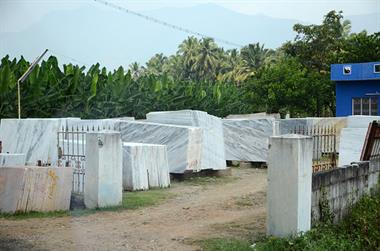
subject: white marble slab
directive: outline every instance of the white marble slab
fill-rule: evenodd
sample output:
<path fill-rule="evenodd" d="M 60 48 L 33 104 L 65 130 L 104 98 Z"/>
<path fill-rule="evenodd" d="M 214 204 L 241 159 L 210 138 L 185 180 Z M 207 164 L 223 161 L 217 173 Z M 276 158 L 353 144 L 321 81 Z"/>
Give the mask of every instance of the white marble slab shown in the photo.
<path fill-rule="evenodd" d="M 226 119 L 252 119 L 267 118 L 280 119 L 281 117 L 279 113 L 274 113 L 270 114 L 263 112 L 262 113 L 244 114 L 232 114 L 227 116 Z"/>
<path fill-rule="evenodd" d="M 187 171 L 196 171 L 200 170 L 202 146 L 202 129 L 195 127 L 172 125 L 168 125 L 155 123 L 132 121 L 118 121 L 115 125 L 115 130 L 121 131 L 122 142 L 129 142 L 144 143 L 166 145 L 167 147 L 168 160 L 169 164 L 169 169 L 171 173 L 183 173 Z"/>
<path fill-rule="evenodd" d="M 57 133 L 60 129 L 68 124 L 68 121 L 77 120 L 76 118 L 60 118 L 56 119 L 2 119 L 0 127 L 0 139 L 3 145 L 3 152 L 14 153 L 22 153 L 26 154 L 26 161 L 27 165 L 36 165 L 38 160 L 56 165 L 58 157 L 57 146 Z"/>
<path fill-rule="evenodd" d="M 0 168 L 0 212 L 8 213 L 36 211 L 40 212 L 51 211 L 62 211 L 69 210 L 72 185 L 73 169 L 68 167 L 56 168 L 58 167 L 32 167 L 4 167 Z"/>
<path fill-rule="evenodd" d="M 16 154 L 0 153 L 0 167 L 4 167 L 11 166 L 15 167 L 20 166 L 25 166 L 26 160 L 26 155 L 24 154 Z"/>
<path fill-rule="evenodd" d="M 202 128 L 203 132 L 202 152 L 201 169 L 206 169 L 221 170 L 226 169 L 224 142 L 222 120 L 218 117 L 207 114 L 206 112 L 194 110 L 182 110 L 178 111 L 151 112 L 146 115 L 148 121 L 158 123 L 176 125 L 194 126 Z"/>
<path fill-rule="evenodd" d="M 380 116 L 348 116 L 347 121 L 347 127 L 350 128 L 368 128 L 369 124 L 375 120 L 380 120 Z"/>
<path fill-rule="evenodd" d="M 124 190 L 146 190 L 150 188 L 164 188 L 170 186 L 170 179 L 167 155 L 167 149 L 165 145 L 161 145 L 137 143 L 123 142 L 123 186 Z"/>
<path fill-rule="evenodd" d="M 255 162 L 267 162 L 268 158 L 268 145 L 269 137 L 273 135 L 274 118 L 262 119 L 223 119 L 224 137 L 226 154 L 226 160 L 248 161 Z"/>
<path fill-rule="evenodd" d="M 352 162 L 360 161 L 360 158 L 365 139 L 367 131 L 367 128 L 343 128 L 341 132 L 340 138 L 339 157 L 338 166 L 348 165 Z"/>

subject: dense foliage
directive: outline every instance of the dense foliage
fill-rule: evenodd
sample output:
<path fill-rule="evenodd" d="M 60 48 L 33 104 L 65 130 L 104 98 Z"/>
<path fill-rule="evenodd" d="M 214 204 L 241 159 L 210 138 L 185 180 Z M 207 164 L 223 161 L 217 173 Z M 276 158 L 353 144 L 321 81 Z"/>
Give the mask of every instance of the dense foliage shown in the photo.
<path fill-rule="evenodd" d="M 335 111 L 334 83 L 330 81 L 330 63 L 375 61 L 380 59 L 380 33 L 368 34 L 364 31 L 358 34 L 350 33 L 350 21 L 344 20 L 341 12 L 330 11 L 321 25 L 305 25 L 297 24 L 293 27 L 297 34 L 294 41 L 289 41 L 276 50 L 267 49 L 258 43 L 248 45 L 240 49 L 225 50 L 217 45 L 211 38 L 201 38 L 189 37 L 179 45 L 177 53 L 168 57 L 162 54 L 156 54 L 143 66 L 133 62 L 127 70 L 121 68 L 110 72 L 96 64 L 88 68 L 70 64 L 60 67 L 56 58 L 52 56 L 38 66 L 21 86 L 22 94 L 22 117 L 33 117 L 79 116 L 85 118 L 94 118 L 128 116 L 143 117 L 149 111 L 161 110 L 200 109 L 218 116 L 224 116 L 232 113 L 271 112 L 289 113 L 293 116 L 333 116 Z M 0 71 L 0 118 L 17 117 L 17 80 L 30 64 L 22 58 L 18 60 L 6 56 L 1 60 Z"/>
<path fill-rule="evenodd" d="M 298 237 L 290 238 L 270 238 L 266 241 L 258 244 L 255 249 L 258 251 L 274 251 L 291 250 L 295 251 L 302 250 L 318 251 L 326 250 L 347 251 L 366 250 L 371 251 L 376 250 L 380 250 L 380 192 L 378 192 L 372 196 L 365 196 L 352 208 L 349 215 L 338 225 L 326 224 L 320 225 L 308 232 Z"/>

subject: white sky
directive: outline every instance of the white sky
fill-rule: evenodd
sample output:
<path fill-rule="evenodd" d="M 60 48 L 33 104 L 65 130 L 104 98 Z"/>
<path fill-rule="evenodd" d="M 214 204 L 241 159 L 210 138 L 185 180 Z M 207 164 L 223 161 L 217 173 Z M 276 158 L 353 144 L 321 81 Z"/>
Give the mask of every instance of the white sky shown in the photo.
<path fill-rule="evenodd" d="M 309 23 L 319 23 L 327 12 L 333 9 L 338 10 L 343 10 L 345 16 L 373 13 L 380 13 L 380 0 L 239 0 L 235 1 L 231 0 L 153 0 L 110 0 L 113 2 L 134 10 L 141 11 L 145 11 L 168 7 L 185 7 L 207 3 L 213 3 L 235 11 L 247 14 L 261 14 L 274 17 L 297 19 Z M 52 11 L 62 9 L 79 8 L 91 5 L 95 6 L 99 5 L 92 0 L 0 0 L 0 31 L 19 31 L 28 27 L 28 24 L 38 21 L 44 15 Z"/>

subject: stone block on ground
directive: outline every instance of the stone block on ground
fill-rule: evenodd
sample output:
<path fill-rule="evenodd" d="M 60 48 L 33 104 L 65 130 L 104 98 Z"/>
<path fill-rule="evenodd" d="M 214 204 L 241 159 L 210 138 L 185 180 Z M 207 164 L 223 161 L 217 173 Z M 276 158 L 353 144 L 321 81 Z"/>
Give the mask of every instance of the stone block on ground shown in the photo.
<path fill-rule="evenodd" d="M 164 188 L 170 186 L 170 179 L 167 155 L 167 148 L 165 145 L 161 145 L 137 143 L 123 142 L 123 186 L 124 190 L 146 190 L 150 188 Z"/>
<path fill-rule="evenodd" d="M 0 212 L 6 213 L 25 212 L 35 211 L 40 212 L 69 210 L 72 185 L 73 169 L 68 167 L 43 167 L 25 166 L 23 167 L 4 167 L 0 168 Z"/>
<path fill-rule="evenodd" d="M 339 155 L 338 166 L 350 165 L 352 161 L 353 162 L 360 161 L 361 153 L 365 140 L 366 135 L 368 128 L 343 128 L 341 132 L 340 139 Z"/>
<path fill-rule="evenodd" d="M 146 122 L 128 121 L 118 121 L 115 125 L 115 129 L 121 132 L 122 142 L 128 142 L 143 143 L 165 145 L 167 146 L 167 150 L 170 173 L 183 173 L 186 171 L 196 171 L 200 170 L 202 146 L 202 129 L 195 127 L 163 124 Z"/>
<path fill-rule="evenodd" d="M 274 130 L 274 119 L 270 118 L 266 119 L 223 119 L 224 141 L 227 160 L 232 160 L 256 162 L 266 162 L 268 157 L 268 145 L 269 137 L 273 136 Z"/>
<path fill-rule="evenodd" d="M 146 115 L 147 121 L 157 123 L 176 125 L 193 126 L 202 128 L 202 150 L 201 169 L 206 169 L 221 170 L 226 169 L 224 142 L 222 120 L 218 117 L 210 115 L 206 112 L 194 110 L 180 110 L 178 111 L 151 112 Z"/>
<path fill-rule="evenodd" d="M 53 166 L 57 165 L 58 156 L 57 143 L 57 132 L 63 127 L 68 126 L 68 121 L 80 120 L 76 118 L 59 118 L 55 119 L 2 119 L 0 127 L 0 141 L 2 141 L 3 148 L 3 152 L 26 154 L 26 165 L 36 165 L 38 160 L 40 160 L 44 163 L 49 163 Z"/>
<path fill-rule="evenodd" d="M 25 154 L 16 154 L 4 153 L 0 153 L 0 167 L 4 167 L 9 166 L 14 167 L 21 166 L 25 166 L 26 161 L 26 157 Z"/>
<path fill-rule="evenodd" d="M 84 186 L 84 202 L 87 208 L 100 208 L 104 207 L 117 206 L 122 203 L 122 144 L 119 132 L 113 131 L 103 131 L 99 132 L 90 132 L 86 134 L 86 170 Z"/>

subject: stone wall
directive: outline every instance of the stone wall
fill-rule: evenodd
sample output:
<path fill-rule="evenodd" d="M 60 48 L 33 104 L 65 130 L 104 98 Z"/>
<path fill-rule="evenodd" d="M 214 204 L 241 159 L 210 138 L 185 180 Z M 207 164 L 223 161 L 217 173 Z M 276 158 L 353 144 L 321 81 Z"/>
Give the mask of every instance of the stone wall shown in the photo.
<path fill-rule="evenodd" d="M 345 216 L 350 206 L 357 201 L 365 194 L 369 193 L 371 189 L 377 186 L 379 180 L 380 164 L 380 159 L 379 159 L 368 162 L 361 162 L 331 170 L 322 172 L 314 173 L 312 179 L 312 221 L 316 222 L 320 220 L 321 216 L 322 203 L 327 201 L 330 208 L 329 212 L 332 212 L 334 216 L 334 222 L 337 222 Z"/>

